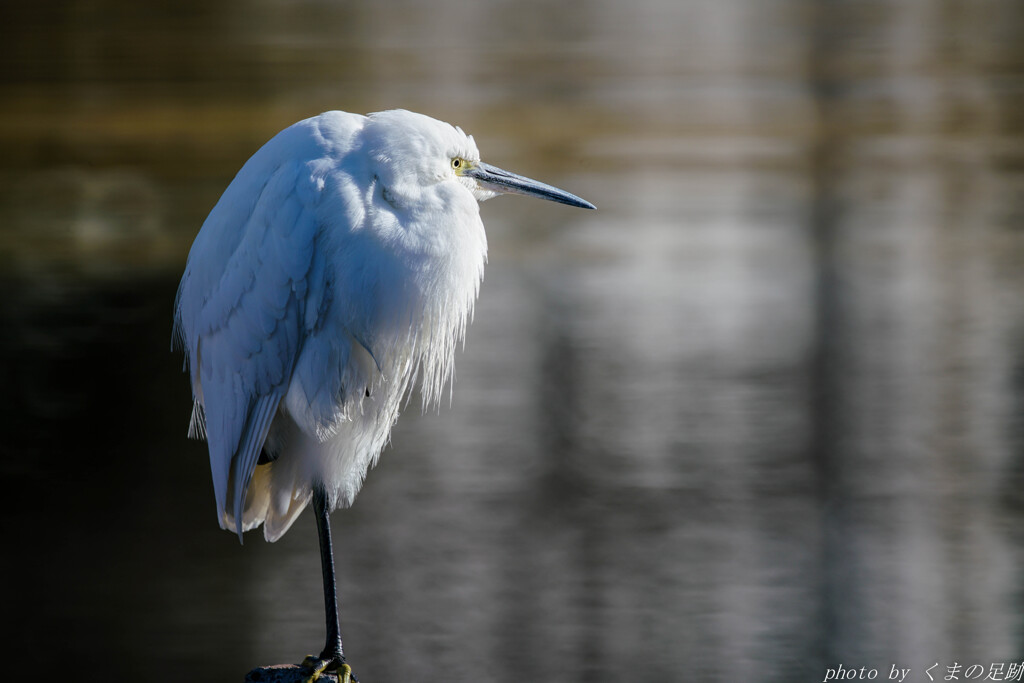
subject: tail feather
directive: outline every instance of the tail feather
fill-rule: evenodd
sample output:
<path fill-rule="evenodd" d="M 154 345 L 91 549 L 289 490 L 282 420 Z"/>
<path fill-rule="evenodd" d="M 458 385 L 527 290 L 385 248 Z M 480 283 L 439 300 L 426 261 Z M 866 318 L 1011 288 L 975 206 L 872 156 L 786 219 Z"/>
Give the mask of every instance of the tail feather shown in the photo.
<path fill-rule="evenodd" d="M 230 531 L 249 531 L 263 524 L 265 539 L 270 542 L 278 540 L 290 527 L 305 508 L 311 499 L 310 493 L 295 489 L 293 484 L 282 485 L 279 471 L 276 486 L 274 469 L 279 466 L 279 461 L 272 464 L 257 466 L 252 474 L 249 487 L 246 492 L 244 508 L 240 515 L 225 509 L 221 521 L 221 528 Z"/>

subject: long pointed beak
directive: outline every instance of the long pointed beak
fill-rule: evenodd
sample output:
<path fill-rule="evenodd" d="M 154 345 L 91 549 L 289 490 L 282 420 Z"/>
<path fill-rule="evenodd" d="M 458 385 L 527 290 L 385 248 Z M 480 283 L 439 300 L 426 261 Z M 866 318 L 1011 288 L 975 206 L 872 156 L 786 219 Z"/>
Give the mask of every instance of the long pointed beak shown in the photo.
<path fill-rule="evenodd" d="M 483 188 L 500 193 L 512 193 L 536 197 L 580 208 L 597 209 L 592 203 L 565 191 L 535 180 L 504 170 L 483 162 L 478 162 L 465 171 L 464 175 L 476 179 Z"/>

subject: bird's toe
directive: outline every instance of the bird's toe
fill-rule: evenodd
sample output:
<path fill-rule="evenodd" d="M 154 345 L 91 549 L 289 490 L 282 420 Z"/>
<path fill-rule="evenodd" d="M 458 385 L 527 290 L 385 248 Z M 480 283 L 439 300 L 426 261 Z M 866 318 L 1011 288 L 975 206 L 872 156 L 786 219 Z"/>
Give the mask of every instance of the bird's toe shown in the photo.
<path fill-rule="evenodd" d="M 323 658 L 319 656 L 307 655 L 300 666 L 309 672 L 309 676 L 304 679 L 302 683 L 316 683 L 326 671 L 336 673 L 338 683 L 358 683 L 358 680 L 352 672 L 351 667 L 343 659 L 331 658 Z"/>

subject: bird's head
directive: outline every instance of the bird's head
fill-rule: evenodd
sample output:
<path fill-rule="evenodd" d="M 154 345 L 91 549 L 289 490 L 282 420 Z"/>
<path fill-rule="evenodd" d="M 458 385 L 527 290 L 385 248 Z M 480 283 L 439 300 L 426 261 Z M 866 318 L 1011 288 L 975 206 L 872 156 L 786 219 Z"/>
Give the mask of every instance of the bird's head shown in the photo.
<path fill-rule="evenodd" d="M 482 162 L 474 139 L 459 128 L 424 115 L 402 110 L 391 110 L 370 114 L 366 132 L 375 172 L 389 195 L 399 201 L 421 197 L 424 187 L 453 181 L 470 192 L 477 201 L 484 201 L 499 194 L 510 193 L 532 196 L 582 208 L 595 209 L 594 205 L 574 195 L 554 187 Z"/>

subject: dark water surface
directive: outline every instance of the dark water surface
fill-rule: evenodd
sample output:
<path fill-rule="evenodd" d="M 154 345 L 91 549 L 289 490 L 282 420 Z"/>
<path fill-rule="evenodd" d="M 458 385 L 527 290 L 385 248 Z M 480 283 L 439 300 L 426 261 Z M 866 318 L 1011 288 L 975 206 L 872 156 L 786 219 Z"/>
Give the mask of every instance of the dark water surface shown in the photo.
<path fill-rule="evenodd" d="M 114 666 L 123 680 L 239 681 L 252 666 L 299 660 L 322 646 L 323 620 L 315 526 L 308 514 L 276 545 L 250 533 L 244 546 L 217 528 L 205 446 L 185 439 L 191 402 L 179 355 L 169 352 L 173 295 L 192 237 L 234 172 L 263 141 L 294 120 L 332 108 L 367 111 L 403 105 L 457 123 L 475 135 L 486 160 L 577 192 L 600 206 L 594 213 L 505 197 L 483 206 L 492 255 L 450 406 L 422 416 L 413 403 L 353 508 L 334 516 L 344 639 L 356 671 L 364 681 L 821 681 L 830 667 L 911 668 L 907 681 L 927 681 L 957 662 L 964 667 L 1024 661 L 1024 176 L 1024 6 L 1017 2 L 773 2 L 507 3 L 39 3 L 13 10 L 1 30 L 0 345 L 3 361 L 4 620 L 9 663 L 55 655 L 75 680 L 101 680 L 95 668 Z"/>

